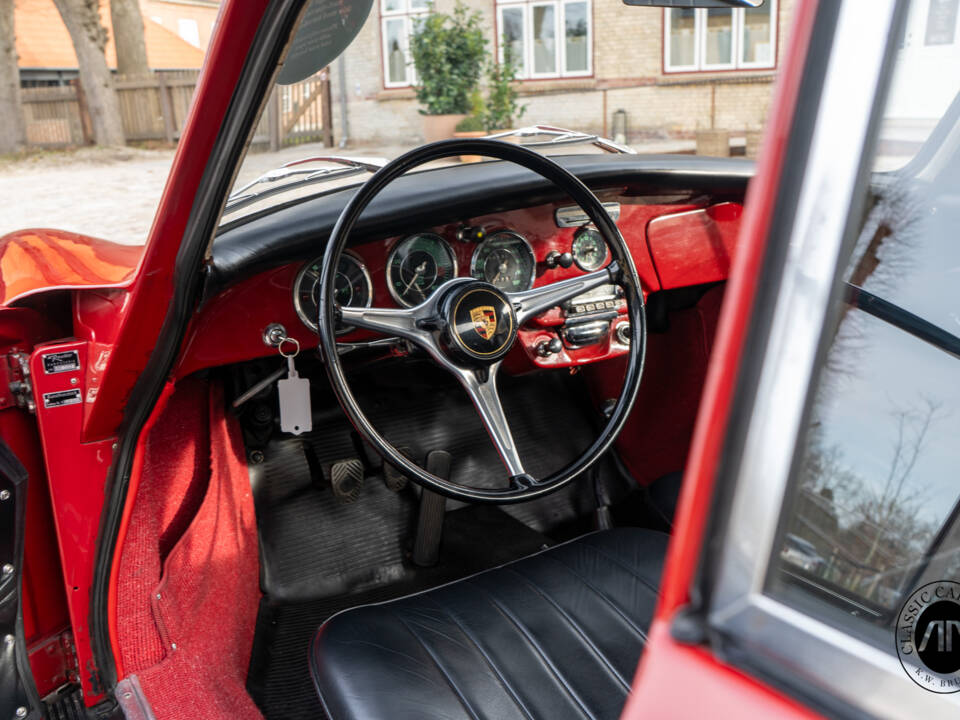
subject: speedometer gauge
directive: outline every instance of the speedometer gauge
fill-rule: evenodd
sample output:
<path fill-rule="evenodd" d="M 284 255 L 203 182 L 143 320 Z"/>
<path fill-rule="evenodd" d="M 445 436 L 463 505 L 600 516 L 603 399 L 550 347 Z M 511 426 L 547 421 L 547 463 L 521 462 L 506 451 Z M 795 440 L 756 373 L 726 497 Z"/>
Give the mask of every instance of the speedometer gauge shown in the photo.
<path fill-rule="evenodd" d="M 605 240 L 596 228 L 584 227 L 577 231 L 573 238 L 572 253 L 574 260 L 579 268 L 585 271 L 594 271 L 602 267 L 608 258 L 608 250 Z"/>
<path fill-rule="evenodd" d="M 392 296 L 399 304 L 408 307 L 420 304 L 428 298 L 438 286 L 457 275 L 456 258 L 451 248 L 441 236 L 431 233 L 419 233 L 408 237 L 399 242 L 392 250 L 387 262 L 387 285 Z"/>
<path fill-rule="evenodd" d="M 528 242 L 520 235 L 511 231 L 499 231 L 488 236 L 486 240 L 476 247 L 471 264 L 471 274 L 474 278 L 488 282 L 503 291 L 512 292 L 529 290 L 533 284 L 536 265 L 534 254 Z"/>
<path fill-rule="evenodd" d="M 334 299 L 340 306 L 361 307 L 370 307 L 372 300 L 372 285 L 368 271 L 360 259 L 351 253 L 345 252 L 341 255 L 337 268 L 334 287 Z M 294 306 L 299 317 L 306 325 L 316 332 L 318 328 L 318 318 L 319 292 L 322 262 L 322 257 L 304 265 L 294 282 Z M 337 334 L 344 334 L 354 328 L 346 326 L 337 326 Z"/>

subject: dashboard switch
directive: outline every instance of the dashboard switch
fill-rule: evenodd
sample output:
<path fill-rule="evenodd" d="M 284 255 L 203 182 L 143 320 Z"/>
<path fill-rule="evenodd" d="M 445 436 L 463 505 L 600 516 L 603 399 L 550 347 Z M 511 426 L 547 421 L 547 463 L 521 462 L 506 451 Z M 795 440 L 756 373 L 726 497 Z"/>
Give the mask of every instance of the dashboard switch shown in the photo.
<path fill-rule="evenodd" d="M 552 354 L 556 354 L 562 351 L 563 347 L 561 340 L 557 337 L 554 337 L 549 340 L 544 339 L 537 343 L 536 348 L 537 355 L 541 357 L 547 357 Z"/>
<path fill-rule="evenodd" d="M 545 258 L 545 263 L 548 268 L 553 268 L 560 267 L 567 268 L 571 267 L 574 261 L 573 255 L 569 252 L 561 253 L 553 249 Z"/>

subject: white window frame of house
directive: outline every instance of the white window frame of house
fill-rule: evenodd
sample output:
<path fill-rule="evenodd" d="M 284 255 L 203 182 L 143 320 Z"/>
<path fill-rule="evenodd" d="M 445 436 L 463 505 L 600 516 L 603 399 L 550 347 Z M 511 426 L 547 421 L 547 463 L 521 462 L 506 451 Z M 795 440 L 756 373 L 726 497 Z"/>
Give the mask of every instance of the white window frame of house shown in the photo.
<path fill-rule="evenodd" d="M 535 80 L 565 78 L 588 77 L 593 75 L 593 23 L 592 0 L 496 0 L 497 20 L 497 44 L 498 60 L 503 63 L 504 49 L 502 31 L 504 27 L 503 14 L 506 9 L 523 8 L 523 57 L 518 59 L 518 66 L 517 78 L 523 80 Z M 534 68 L 534 51 L 533 18 L 534 7 L 553 6 L 554 16 L 554 35 L 557 46 L 553 71 L 536 72 Z M 566 9 L 568 4 L 584 4 L 586 8 L 587 29 L 586 40 L 586 68 L 581 70 L 568 70 L 566 52 Z"/>
<path fill-rule="evenodd" d="M 389 89 L 410 87 L 417 84 L 417 78 L 410 49 L 410 41 L 413 30 L 413 23 L 416 18 L 425 16 L 430 11 L 427 2 L 422 2 L 420 7 L 416 7 L 417 0 L 396 0 L 397 9 L 390 10 L 387 6 L 389 0 L 380 0 L 381 28 L 381 66 L 383 77 L 384 87 Z M 390 75 L 387 25 L 398 20 L 402 21 L 403 27 L 402 35 L 404 43 L 402 48 L 404 54 L 406 71 L 404 81 L 391 81 Z"/>
<path fill-rule="evenodd" d="M 745 24 L 745 8 L 732 8 L 732 33 L 731 62 L 707 63 L 707 45 L 708 9 L 702 8 L 695 10 L 695 22 L 694 63 L 684 65 L 672 65 L 671 60 L 671 9 L 665 9 L 663 19 L 663 66 L 666 73 L 710 72 L 736 70 L 772 69 L 776 67 L 779 13 L 778 0 L 766 0 L 770 7 L 770 57 L 769 61 L 748 62 L 743 59 Z"/>

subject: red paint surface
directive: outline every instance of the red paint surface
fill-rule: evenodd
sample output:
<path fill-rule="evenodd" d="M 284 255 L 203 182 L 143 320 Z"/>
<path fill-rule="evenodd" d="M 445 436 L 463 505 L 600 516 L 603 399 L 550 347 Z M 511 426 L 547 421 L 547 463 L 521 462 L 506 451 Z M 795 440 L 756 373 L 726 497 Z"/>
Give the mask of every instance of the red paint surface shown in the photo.
<path fill-rule="evenodd" d="M 14 232 L 0 238 L 0 305 L 6 306 L 18 299 L 47 290 L 93 287 L 124 287 L 131 282 L 142 253 L 143 247 L 124 245 L 64 231 L 48 229 L 32 229 Z"/>
<path fill-rule="evenodd" d="M 84 372 L 87 361 L 87 344 L 81 341 L 38 345 L 32 354 L 30 363 L 37 406 L 36 418 L 39 426 L 63 571 L 63 578 L 85 699 L 89 705 L 103 697 L 90 647 L 88 615 L 89 611 L 89 596 L 104 490 L 104 477 L 112 458 L 112 438 L 93 443 L 81 443 L 81 430 L 85 406 L 89 404 L 85 395 Z M 76 350 L 80 360 L 80 370 L 50 374 L 44 372 L 42 358 L 43 354 Z M 44 408 L 44 395 L 48 393 L 79 389 L 83 403 Z"/>
<path fill-rule="evenodd" d="M 84 426 L 84 440 L 94 440 L 113 435 L 119 426 L 128 396 L 152 353 L 172 296 L 175 261 L 203 172 L 220 129 L 249 48 L 267 4 L 267 0 L 227 0 L 221 4 L 218 18 L 166 185 L 144 250 L 140 267 L 129 289 L 130 296 L 122 313 L 113 319 L 116 326 L 115 344 L 98 373 L 99 393 Z"/>
<path fill-rule="evenodd" d="M 649 248 L 663 289 L 670 289 L 725 280 L 729 275 L 730 264 L 733 256 L 742 213 L 742 205 L 735 203 L 722 203 L 705 208 L 658 217 L 650 221 L 647 231 Z"/>
<path fill-rule="evenodd" d="M 747 717 L 768 720 L 818 720 L 820 716 L 735 669 L 722 663 L 704 650 L 679 645 L 672 640 L 666 623 L 661 620 L 653 623 L 627 705 L 622 715 L 622 720 L 637 720 L 653 718 L 657 720 L 742 720 Z"/>
<path fill-rule="evenodd" d="M 2 308 L 0 312 L 0 376 L 4 393 L 0 398 L 0 435 L 28 472 L 23 575 L 21 589 L 21 603 L 25 640 L 32 669 L 41 697 L 67 681 L 73 662 L 72 654 L 61 640 L 61 636 L 69 621 L 62 581 L 62 570 L 57 545 L 47 478 L 36 421 L 26 410 L 16 407 L 7 385 L 12 378 L 9 368 L 8 353 L 21 352 L 28 356 L 35 343 L 43 337 L 58 331 L 47 318 L 29 308 Z"/>

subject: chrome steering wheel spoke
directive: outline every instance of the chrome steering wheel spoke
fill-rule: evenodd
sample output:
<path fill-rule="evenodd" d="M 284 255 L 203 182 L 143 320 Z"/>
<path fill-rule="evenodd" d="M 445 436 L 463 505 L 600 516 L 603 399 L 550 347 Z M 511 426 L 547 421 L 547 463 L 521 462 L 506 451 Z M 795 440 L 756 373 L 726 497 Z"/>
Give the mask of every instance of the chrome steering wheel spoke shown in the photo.
<path fill-rule="evenodd" d="M 482 370 L 477 370 L 462 368 L 451 368 L 473 402 L 487 431 L 511 478 L 524 475 L 524 469 L 507 419 L 502 406 L 497 386 L 497 376 L 502 362 L 498 361 Z"/>
<path fill-rule="evenodd" d="M 515 308 L 518 324 L 522 326 L 526 322 L 537 315 L 570 299 L 597 287 L 615 282 L 619 271 L 616 262 L 612 262 L 608 267 L 580 276 L 521 292 L 507 293 L 507 296 Z"/>

